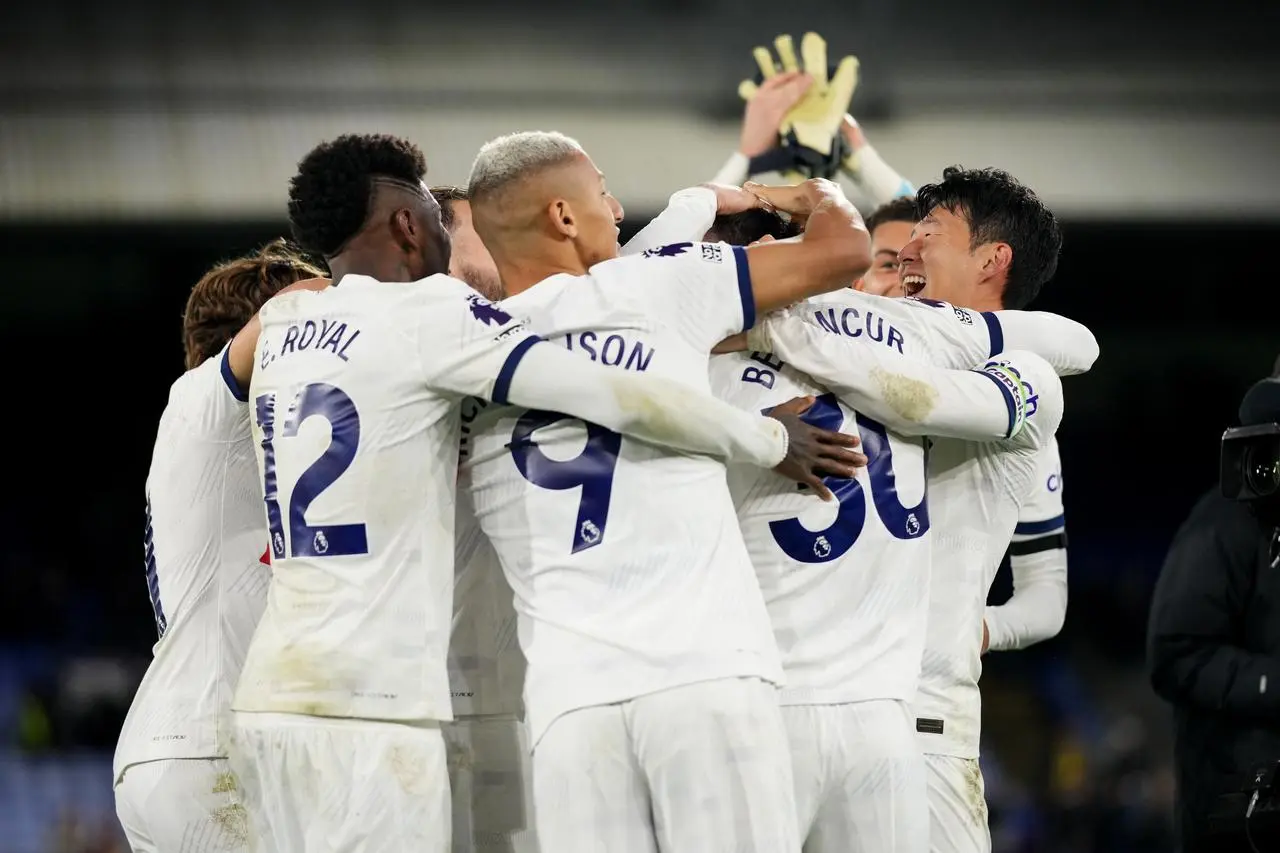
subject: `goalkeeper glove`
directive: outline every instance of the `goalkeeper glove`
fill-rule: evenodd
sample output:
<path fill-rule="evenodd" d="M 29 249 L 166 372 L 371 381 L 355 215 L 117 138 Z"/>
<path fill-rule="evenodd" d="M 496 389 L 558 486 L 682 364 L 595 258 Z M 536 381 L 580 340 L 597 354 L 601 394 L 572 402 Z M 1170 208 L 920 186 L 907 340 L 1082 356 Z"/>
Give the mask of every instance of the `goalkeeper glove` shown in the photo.
<path fill-rule="evenodd" d="M 858 60 L 852 56 L 845 56 L 833 71 L 828 68 L 826 42 L 817 33 L 809 32 L 802 37 L 801 52 L 804 63 L 803 72 L 812 77 L 813 83 L 803 97 L 785 116 L 779 128 L 782 146 L 752 161 L 752 174 L 777 169 L 789 180 L 798 181 L 810 177 L 834 177 L 850 152 L 839 130 L 858 82 Z M 784 71 L 801 71 L 790 35 L 782 34 L 773 40 L 780 61 L 777 65 L 767 47 L 757 47 L 752 51 L 764 80 Z M 754 96 L 757 86 L 753 80 L 740 83 L 739 95 L 747 100 Z"/>

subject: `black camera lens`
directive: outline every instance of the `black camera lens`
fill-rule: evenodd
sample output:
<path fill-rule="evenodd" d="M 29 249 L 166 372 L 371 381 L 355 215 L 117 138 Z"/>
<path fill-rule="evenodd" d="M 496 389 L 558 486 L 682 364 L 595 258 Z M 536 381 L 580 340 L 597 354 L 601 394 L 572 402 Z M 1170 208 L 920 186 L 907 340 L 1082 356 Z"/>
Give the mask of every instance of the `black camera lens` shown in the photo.
<path fill-rule="evenodd" d="M 1273 448 L 1269 446 L 1260 447 L 1256 446 L 1245 447 L 1242 468 L 1245 475 L 1248 488 L 1256 497 L 1268 497 L 1280 490 L 1280 462 L 1272 452 Z"/>

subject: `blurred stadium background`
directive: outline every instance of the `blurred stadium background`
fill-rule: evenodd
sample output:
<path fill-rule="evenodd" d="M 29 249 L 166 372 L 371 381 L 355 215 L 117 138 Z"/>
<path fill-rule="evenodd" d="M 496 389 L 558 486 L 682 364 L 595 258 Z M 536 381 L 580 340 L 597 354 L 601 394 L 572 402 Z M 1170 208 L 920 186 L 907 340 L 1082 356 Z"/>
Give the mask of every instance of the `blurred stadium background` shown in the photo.
<path fill-rule="evenodd" d="M 1280 349 L 1272 262 L 1280 237 L 1280 57 L 1274 49 L 1280 6 L 1239 0 L 1151 5 L 1140 0 L 776 3 L 759 0 L 487 0 L 442 5 L 394 0 L 354 7 L 284 0 L 86 5 L 47 0 L 6 6 L 0 37 L 0 338 L 12 389 L 5 398 L 11 453 L 1 521 L 5 591 L 0 607 L 0 853 L 104 853 L 125 850 L 114 821 L 109 756 L 155 637 L 142 569 L 143 481 L 168 384 L 181 372 L 180 315 L 189 288 L 208 265 L 284 233 L 284 186 L 298 158 L 317 141 L 350 130 L 408 135 L 426 150 L 432 182 L 464 183 L 473 154 L 488 137 L 518 129 L 559 129 L 581 139 L 628 210 L 627 235 L 656 214 L 672 191 L 710 178 L 738 142 L 737 81 L 754 72 L 749 49 L 781 32 L 821 31 L 835 56 L 857 53 L 862 77 L 852 110 L 883 157 L 917 185 L 954 163 L 1002 166 L 1038 191 L 1066 223 L 1066 244 L 1058 276 L 1035 306 L 1084 321 L 1100 338 L 1103 357 L 1090 375 L 1067 382 L 1068 414 L 1060 435 L 1070 538 L 1070 610 L 1061 636 L 1027 651 L 986 656 L 984 758 L 996 851 L 1156 853 L 1171 850 L 1170 724 L 1141 671 L 1148 596 L 1170 537 L 1197 496 L 1216 481 L 1217 440 L 1249 383 L 1266 374 Z M 1004 573 L 991 600 L 1009 595 Z"/>

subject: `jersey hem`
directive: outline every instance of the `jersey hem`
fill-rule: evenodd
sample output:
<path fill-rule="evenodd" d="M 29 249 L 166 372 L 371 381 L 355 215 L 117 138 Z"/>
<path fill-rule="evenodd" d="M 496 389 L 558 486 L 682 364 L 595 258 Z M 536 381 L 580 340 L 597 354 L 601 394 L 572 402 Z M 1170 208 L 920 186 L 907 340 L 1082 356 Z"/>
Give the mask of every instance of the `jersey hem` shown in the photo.
<path fill-rule="evenodd" d="M 719 670 L 690 675 L 686 677 L 638 688 L 635 684 L 618 685 L 611 690 L 600 690 L 589 695 L 581 695 L 575 698 L 563 699 L 552 706 L 551 710 L 544 713 L 537 713 L 527 709 L 529 732 L 529 747 L 531 752 L 549 728 L 561 716 L 582 709 L 623 703 L 661 692 L 708 681 L 742 678 L 757 678 L 776 687 L 782 679 L 780 673 L 769 674 L 761 671 L 761 667 L 743 665 L 741 669 L 730 671 Z M 565 695 L 552 682 L 542 688 L 552 695 Z"/>

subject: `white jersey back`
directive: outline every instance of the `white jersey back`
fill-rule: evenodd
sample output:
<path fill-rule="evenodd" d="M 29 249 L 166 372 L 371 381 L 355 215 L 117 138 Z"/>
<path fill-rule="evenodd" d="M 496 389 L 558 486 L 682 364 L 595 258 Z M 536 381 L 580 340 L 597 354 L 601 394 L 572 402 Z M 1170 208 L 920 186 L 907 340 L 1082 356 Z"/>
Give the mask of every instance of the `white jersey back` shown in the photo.
<path fill-rule="evenodd" d="M 781 672 L 768 617 L 736 519 L 722 462 L 662 450 L 557 414 L 489 406 L 477 419 L 470 463 L 475 512 L 498 553 L 515 596 L 520 643 L 528 663 L 524 700 L 534 744 L 554 718 L 576 708 L 612 703 L 683 684 L 724 677 L 755 676 L 777 683 Z M 502 303 L 507 310 L 528 318 L 533 329 L 586 357 L 619 369 L 656 373 L 708 392 L 708 352 L 718 341 L 751 325 L 755 309 L 744 251 L 724 245 L 684 243 L 598 264 L 585 277 L 555 276 Z"/>
<path fill-rule="evenodd" d="M 526 667 L 516 634 L 516 617 L 511 590 L 492 545 L 481 529 L 472 505 L 469 470 L 461 470 L 459 476 L 456 529 L 455 578 L 452 627 L 448 656 L 448 669 L 454 718 L 505 716 L 523 717 L 522 692 Z M 473 398 L 464 402 L 462 408 L 463 449 L 467 448 L 470 429 L 475 417 L 486 404 Z"/>
<path fill-rule="evenodd" d="M 779 699 L 787 705 L 841 703 L 875 699 L 913 699 L 925 640 L 930 578 L 930 507 L 937 498 L 926 499 L 926 439 L 900 435 L 859 413 L 773 355 L 741 353 L 712 359 L 713 386 L 719 396 L 745 409 L 762 410 L 798 396 L 814 396 L 817 400 L 803 418 L 814 425 L 859 436 L 870 463 L 854 480 L 827 479 L 837 501 L 833 504 L 801 491 L 771 472 L 730 465 L 730 483 L 749 550 L 764 592 L 783 661 L 786 683 Z M 990 325 L 971 313 L 915 301 L 885 299 L 849 290 L 826 294 L 797 309 L 806 320 L 869 347 L 884 347 L 904 358 L 970 367 L 990 355 Z"/>
<path fill-rule="evenodd" d="M 451 718 L 446 659 L 452 598 L 459 403 L 467 395 L 502 398 L 529 333 L 461 282 L 439 274 L 415 283 L 392 284 L 352 275 L 322 292 L 300 291 L 274 298 L 264 306 L 251 393 L 254 437 L 261 470 L 274 569 L 266 610 L 254 637 L 234 701 L 234 710 L 409 721 Z"/>
<path fill-rule="evenodd" d="M 779 695 L 783 705 L 830 704 L 885 698 L 908 701 L 914 696 L 923 646 L 928 602 L 929 560 L 924 438 L 896 436 L 879 423 L 859 414 L 772 355 L 737 353 L 712 358 L 712 384 L 718 396 L 747 410 L 762 411 L 801 395 L 817 398 L 803 419 L 815 426 L 859 436 L 870 463 L 855 479 L 827 478 L 827 484 L 837 499 L 829 503 L 770 471 L 738 465 L 729 465 L 729 481 L 742 530 L 767 604 L 783 663 L 786 685 Z"/>
<path fill-rule="evenodd" d="M 522 694 L 526 665 L 517 637 L 513 595 L 491 543 L 480 528 L 471 501 L 468 470 L 460 469 L 456 528 L 455 579 L 453 623 L 447 660 L 454 717 L 523 717 Z M 714 219 L 715 201 L 712 191 L 697 187 L 684 193 L 694 197 L 676 211 L 673 223 L 671 207 L 652 223 L 619 250 L 621 255 L 634 255 L 660 246 L 662 233 L 678 232 L 671 242 L 693 232 L 700 236 L 707 228 L 688 227 L 690 218 Z M 475 398 L 463 402 L 461 415 L 462 455 L 465 460 L 476 415 L 488 404 Z"/>
<path fill-rule="evenodd" d="M 116 779 L 129 765 L 158 759 L 220 757 L 227 755 L 228 714 L 232 691 L 265 601 L 270 569 L 260 561 L 268 540 L 254 461 L 247 404 L 226 363 L 227 349 L 180 377 L 170 388 L 169 401 L 161 417 L 146 486 L 145 570 L 148 588 L 160 638 L 125 721 L 116 750 L 114 768 Z"/>
<path fill-rule="evenodd" d="M 1038 359 L 1023 366 L 1037 374 L 1020 376 L 1027 398 L 1025 426 L 1010 440 L 986 443 L 933 439 L 929 452 L 929 521 L 932 539 L 928 623 L 915 708 L 920 742 L 924 751 L 976 758 L 980 720 L 978 688 L 983 608 L 989 586 L 1016 525 L 1019 505 L 1027 496 L 1039 464 L 1038 455 L 1050 443 L 1063 414 L 1062 384 L 1047 363 Z M 945 303 L 921 299 L 885 299 L 847 290 L 823 296 L 803 309 L 808 319 L 831 333 L 851 338 L 870 346 L 886 346 L 907 357 L 927 356 L 936 366 L 966 370 L 1004 350 L 1004 333 L 998 313 L 974 312 Z"/>
<path fill-rule="evenodd" d="M 930 454 L 930 501 L 934 531 L 934 569 L 926 643 L 918 695 L 914 704 L 919 742 L 924 753 L 976 758 L 980 752 L 981 698 L 978 683 L 981 672 L 982 619 L 988 593 L 1018 523 L 1020 508 L 1040 483 L 1039 472 L 1058 451 L 1053 436 L 1062 415 L 1061 389 L 1056 382 L 1041 382 L 1024 376 L 1038 395 L 1037 411 L 1028 417 L 1024 443 L 1015 446 L 938 439 Z"/>

